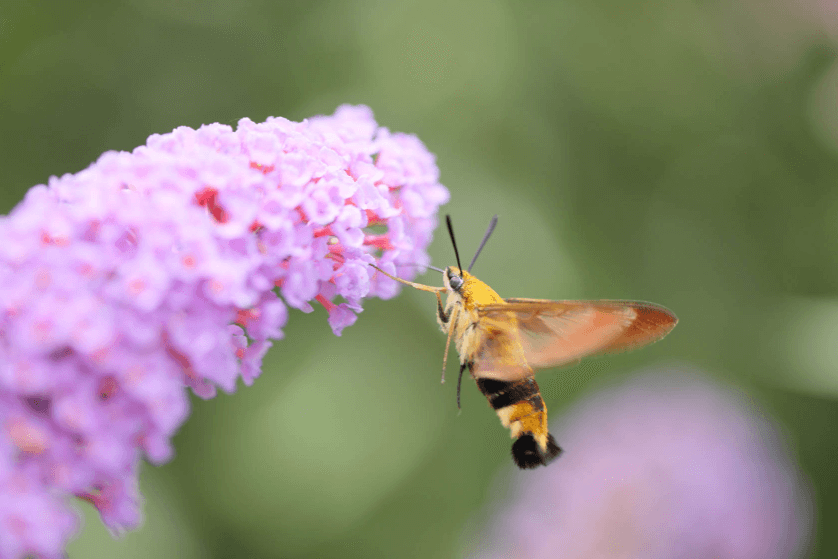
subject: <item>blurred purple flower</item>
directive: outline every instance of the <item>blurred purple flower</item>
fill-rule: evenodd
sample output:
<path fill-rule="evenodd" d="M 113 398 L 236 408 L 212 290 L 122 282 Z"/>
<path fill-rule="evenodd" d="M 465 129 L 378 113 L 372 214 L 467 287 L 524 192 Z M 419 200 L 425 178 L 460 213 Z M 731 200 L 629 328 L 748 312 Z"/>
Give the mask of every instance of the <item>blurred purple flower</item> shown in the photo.
<path fill-rule="evenodd" d="M 0 219 L 0 459 L 0 557 L 59 557 L 78 524 L 67 499 L 73 495 L 91 502 L 112 531 L 134 528 L 140 520 L 137 474 L 141 456 L 159 464 L 172 458 L 171 438 L 190 412 L 185 386 L 206 399 L 215 395 L 217 387 L 232 393 L 240 375 L 247 386 L 253 382 L 272 339 L 281 338 L 289 306 L 310 312 L 312 299 L 326 307 L 334 334 L 355 322 L 363 297 L 393 297 L 398 285 L 375 277 L 369 262 L 409 278 L 425 263 L 438 207 L 449 199 L 431 154 L 417 138 L 379 128 L 367 107 L 340 106 L 334 115 L 296 123 L 277 117 L 260 124 L 241 119 L 237 130 L 217 124 L 152 136 L 132 153 L 107 152 L 87 169 L 33 188 L 9 216 Z"/>
<path fill-rule="evenodd" d="M 556 422 L 551 430 L 566 451 L 558 461 L 541 471 L 521 473 L 509 491 L 511 502 L 494 507 L 498 512 L 483 533 L 471 542 L 472 558 L 524 557 L 528 558 L 713 559 L 793 559 L 804 552 L 812 534 L 812 509 L 807 484 L 789 456 L 779 435 L 750 402 L 719 387 L 703 376 L 674 369 L 641 375 L 623 385 L 594 394 Z"/>

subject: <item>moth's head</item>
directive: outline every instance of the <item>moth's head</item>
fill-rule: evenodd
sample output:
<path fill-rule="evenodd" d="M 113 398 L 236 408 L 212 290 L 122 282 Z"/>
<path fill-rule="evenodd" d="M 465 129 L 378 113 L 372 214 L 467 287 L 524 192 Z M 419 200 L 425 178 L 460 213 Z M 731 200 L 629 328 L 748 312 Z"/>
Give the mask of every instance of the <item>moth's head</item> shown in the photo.
<path fill-rule="evenodd" d="M 469 272 L 461 271 L 459 267 L 449 266 L 443 272 L 443 281 L 445 288 L 449 291 L 460 293 L 464 285 L 470 276 Z"/>

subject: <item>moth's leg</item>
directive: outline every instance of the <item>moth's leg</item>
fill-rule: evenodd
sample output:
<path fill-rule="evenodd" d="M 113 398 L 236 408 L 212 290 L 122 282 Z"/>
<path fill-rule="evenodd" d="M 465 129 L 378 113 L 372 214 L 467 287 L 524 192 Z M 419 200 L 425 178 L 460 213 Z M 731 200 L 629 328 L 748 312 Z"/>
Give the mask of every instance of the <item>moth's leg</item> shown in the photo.
<path fill-rule="evenodd" d="M 436 296 L 438 304 L 438 316 L 441 323 L 443 325 L 447 324 L 449 320 L 450 316 L 446 313 L 442 303 L 440 293 L 437 291 Z"/>
<path fill-rule="evenodd" d="M 443 368 L 442 372 L 441 383 L 445 383 L 445 367 L 447 360 L 448 352 L 456 325 L 456 320 L 451 320 L 448 324 L 448 332 L 446 344 L 443 359 Z M 452 316 L 449 318 L 456 319 L 456 306 L 452 311 Z"/>
<path fill-rule="evenodd" d="M 461 408 L 461 401 L 460 397 L 461 393 L 461 384 L 463 372 L 468 365 L 471 372 L 471 363 L 462 362 L 461 365 L 458 378 L 457 391 L 457 406 L 459 411 Z"/>

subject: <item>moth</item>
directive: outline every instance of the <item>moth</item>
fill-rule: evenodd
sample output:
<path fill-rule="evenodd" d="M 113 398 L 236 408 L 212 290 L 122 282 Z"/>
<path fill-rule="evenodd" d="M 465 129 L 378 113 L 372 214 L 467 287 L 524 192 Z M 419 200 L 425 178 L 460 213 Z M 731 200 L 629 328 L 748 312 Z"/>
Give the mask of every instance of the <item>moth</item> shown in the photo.
<path fill-rule="evenodd" d="M 611 300 L 548 300 L 515 298 L 503 299 L 489 286 L 471 274 L 471 270 L 497 223 L 497 215 L 493 218 L 467 270 L 461 266 L 450 215 L 446 220 L 458 267 L 432 268 L 442 273 L 444 287 L 434 287 L 407 281 L 389 274 L 374 266 L 380 272 L 394 280 L 417 289 L 435 293 L 437 300 L 437 320 L 447 339 L 443 360 L 443 383 L 449 346 L 453 339 L 461 361 L 457 387 L 457 404 L 459 409 L 462 377 L 466 368 L 514 440 L 511 457 L 520 469 L 531 469 L 549 463 L 563 452 L 548 429 L 546 406 L 533 376 L 536 369 L 573 365 L 586 356 L 631 350 L 660 340 L 676 326 L 677 318 L 671 311 L 660 305 L 639 301 Z M 447 302 L 443 305 L 441 295 L 447 293 Z"/>

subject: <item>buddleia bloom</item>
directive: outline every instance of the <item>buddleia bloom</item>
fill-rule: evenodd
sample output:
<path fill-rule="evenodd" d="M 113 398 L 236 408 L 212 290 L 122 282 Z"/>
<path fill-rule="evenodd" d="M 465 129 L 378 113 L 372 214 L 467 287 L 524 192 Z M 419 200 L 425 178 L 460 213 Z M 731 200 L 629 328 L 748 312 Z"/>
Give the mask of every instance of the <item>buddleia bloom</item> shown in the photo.
<path fill-rule="evenodd" d="M 378 127 L 368 107 L 341 106 L 332 116 L 315 118 L 299 123 L 276 117 L 259 124 L 243 118 L 236 129 L 218 124 L 153 136 L 132 152 L 107 152 L 86 170 L 32 188 L 18 206 L 0 221 L 0 449 L 0 557 L 59 556 L 78 525 L 69 503 L 76 496 L 95 505 L 105 524 L 115 532 L 137 526 L 140 519 L 138 468 L 141 457 L 159 465 L 172 457 L 171 437 L 189 414 L 187 387 L 203 398 L 235 390 L 239 377 L 249 386 L 259 374 L 261 360 L 273 340 L 281 338 L 289 307 L 308 312 L 313 301 L 328 309 L 328 322 L 336 335 L 355 321 L 364 297 L 392 298 L 399 287 L 373 274 L 372 261 L 388 272 L 410 277 L 428 260 L 427 251 L 439 206 L 448 200 L 433 157 L 417 138 Z"/>
<path fill-rule="evenodd" d="M 555 433 L 566 452 L 550 467 L 523 475 L 509 489 L 509 501 L 493 508 L 495 513 L 481 534 L 470 540 L 468 557 L 484 559 L 515 557 L 529 558 L 604 559 L 792 559 L 803 556 L 812 535 L 813 512 L 808 485 L 779 434 L 752 403 L 695 372 L 673 369 L 645 373 L 585 398 L 572 411 L 555 421 Z"/>

